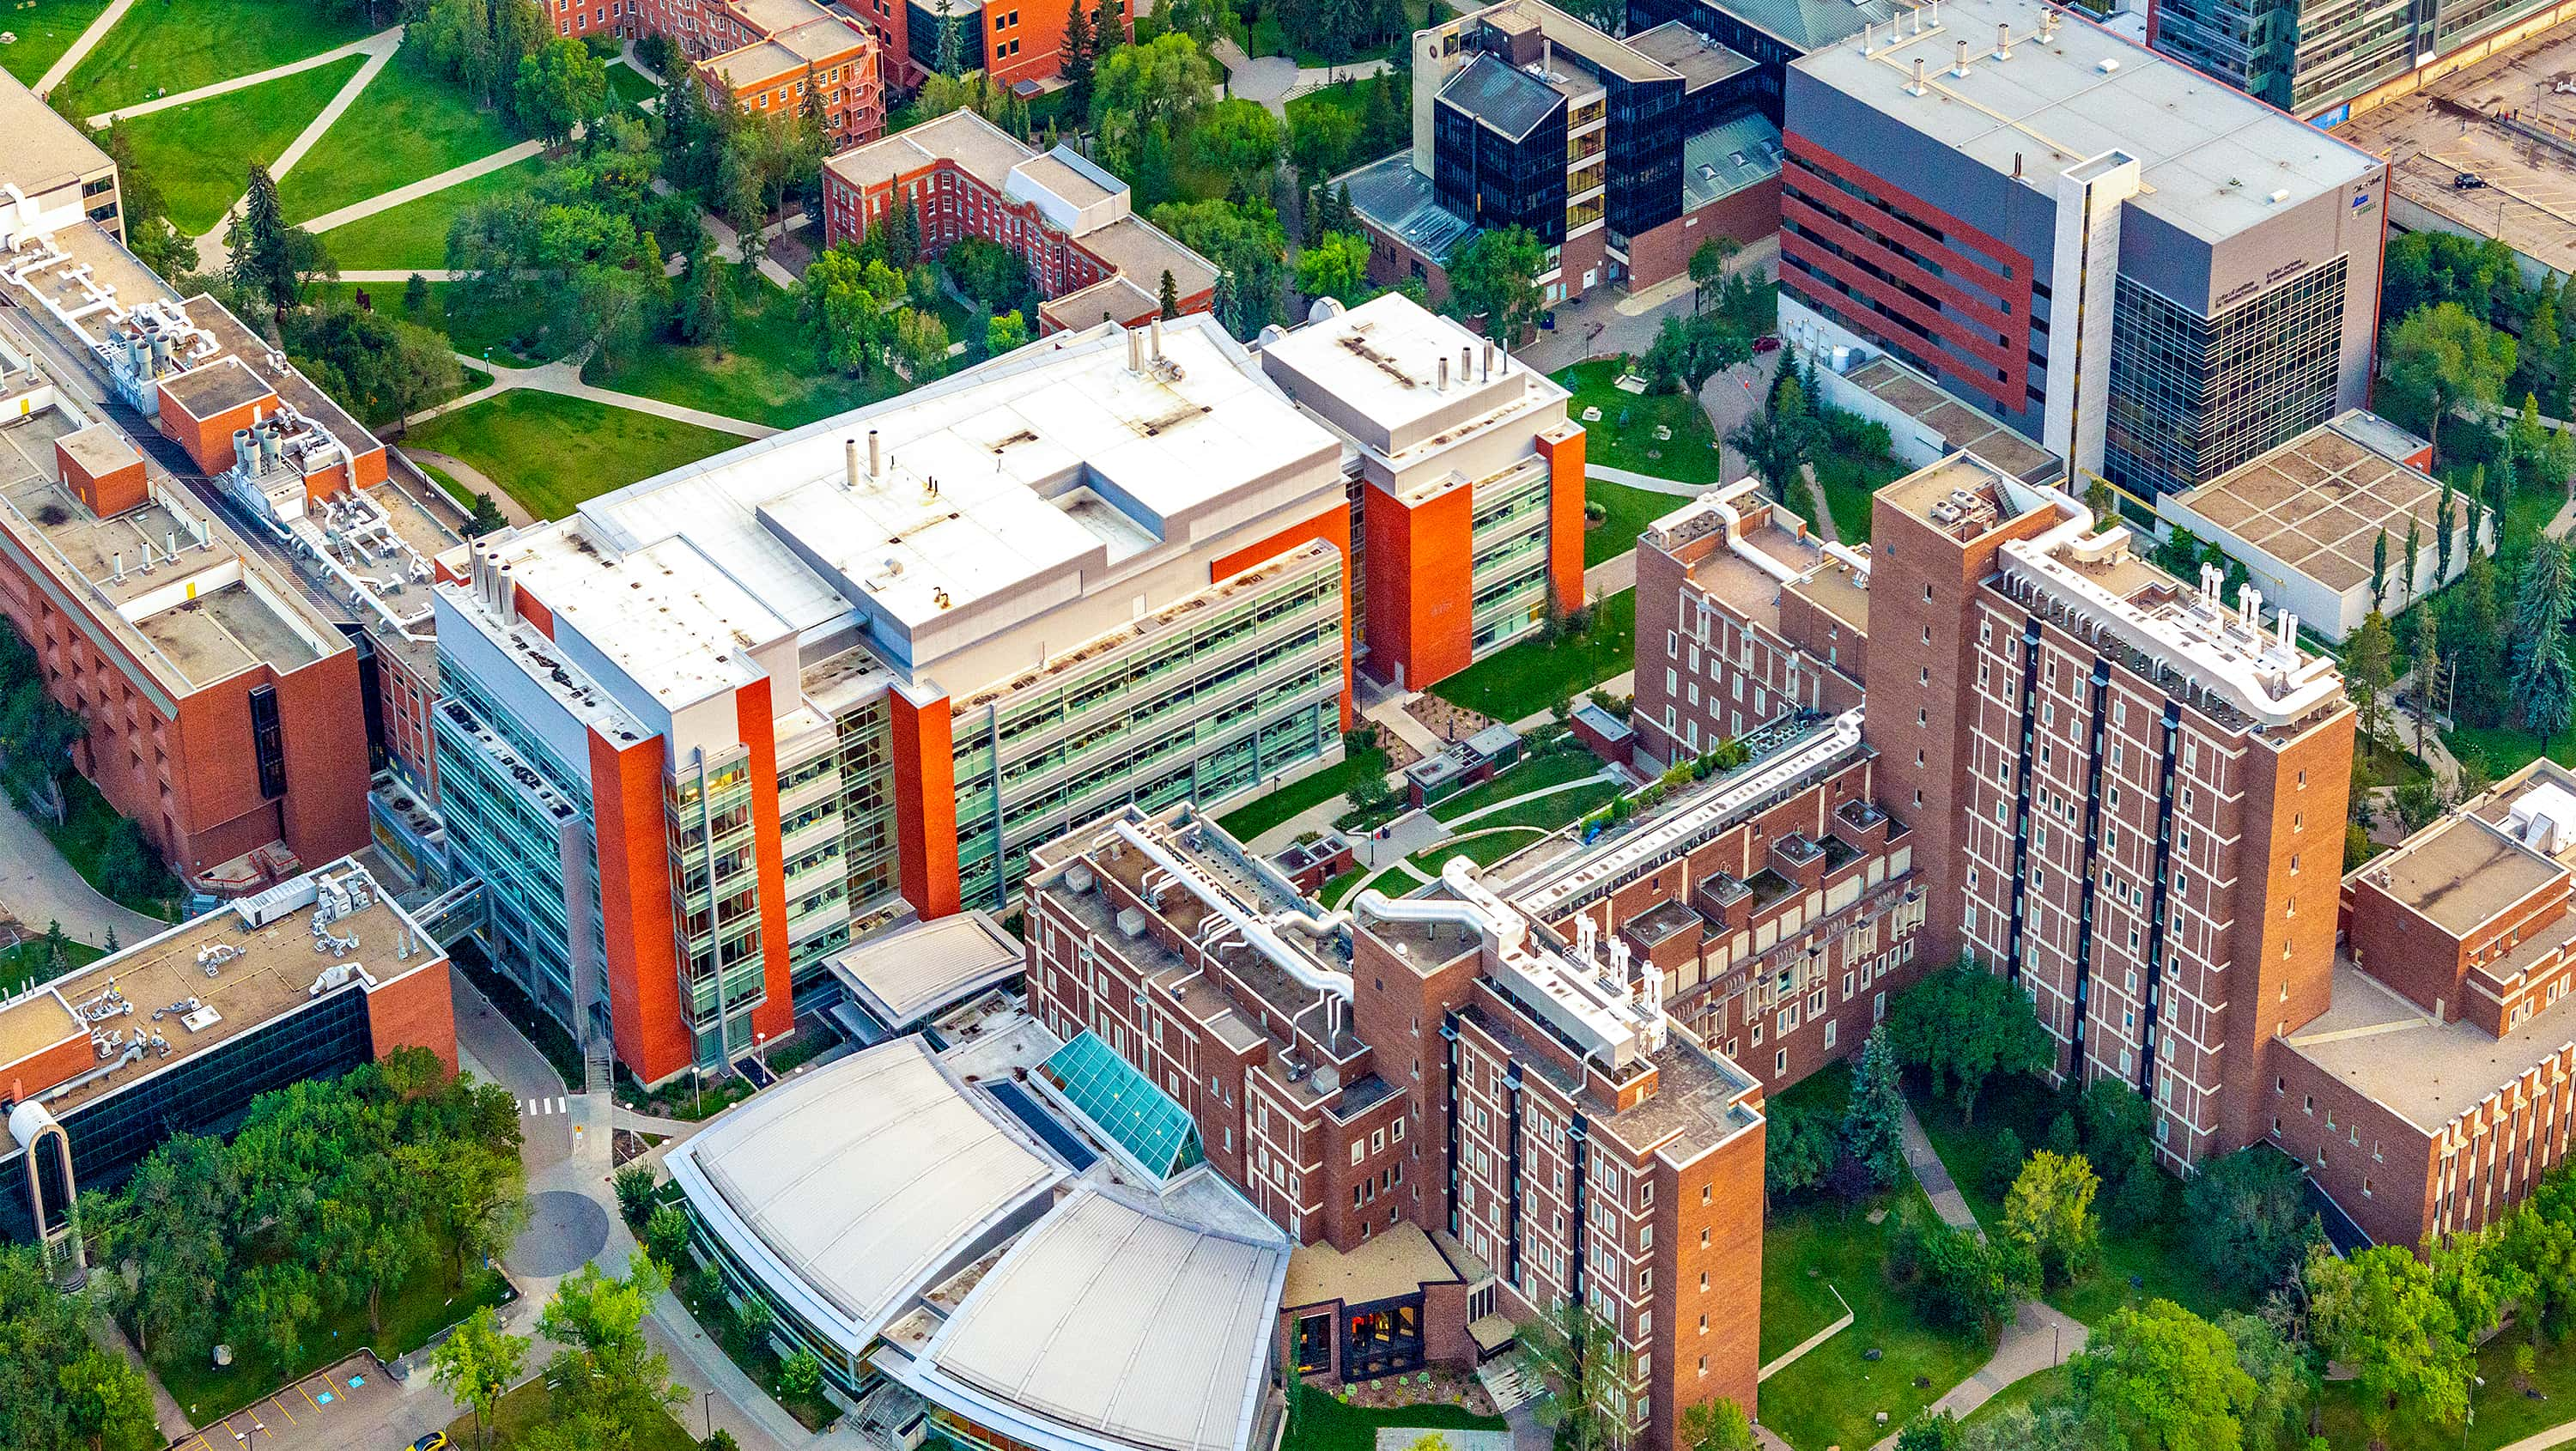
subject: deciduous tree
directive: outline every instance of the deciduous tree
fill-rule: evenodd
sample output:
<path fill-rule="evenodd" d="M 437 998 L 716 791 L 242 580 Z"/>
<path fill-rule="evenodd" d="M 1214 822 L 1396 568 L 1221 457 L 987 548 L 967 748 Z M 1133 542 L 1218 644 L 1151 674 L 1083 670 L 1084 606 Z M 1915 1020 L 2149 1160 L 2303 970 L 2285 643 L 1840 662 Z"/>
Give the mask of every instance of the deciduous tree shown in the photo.
<path fill-rule="evenodd" d="M 2092 1164 L 2082 1156 L 2040 1150 L 2026 1160 L 2005 1200 L 2002 1233 L 2026 1250 L 2037 1263 L 2047 1284 L 2065 1284 L 2089 1272 L 2097 1250 L 2099 1231 L 2093 1204 L 2100 1183 Z"/>
<path fill-rule="evenodd" d="M 1977 1096 L 1997 1075 L 2042 1073 L 2054 1063 L 2053 1047 L 2028 991 L 1970 960 L 1936 970 L 1897 998 L 1888 1017 L 1888 1031 L 1900 1062 L 1926 1071 L 1935 1089 L 1957 1105 L 1964 1121 L 1973 1124 Z"/>
<path fill-rule="evenodd" d="M 504 1331 L 494 1311 L 486 1306 L 468 1317 L 431 1351 L 432 1379 L 458 1403 L 466 1406 L 474 1418 L 477 1451 L 488 1449 L 499 1399 L 520 1377 L 531 1341 Z"/>

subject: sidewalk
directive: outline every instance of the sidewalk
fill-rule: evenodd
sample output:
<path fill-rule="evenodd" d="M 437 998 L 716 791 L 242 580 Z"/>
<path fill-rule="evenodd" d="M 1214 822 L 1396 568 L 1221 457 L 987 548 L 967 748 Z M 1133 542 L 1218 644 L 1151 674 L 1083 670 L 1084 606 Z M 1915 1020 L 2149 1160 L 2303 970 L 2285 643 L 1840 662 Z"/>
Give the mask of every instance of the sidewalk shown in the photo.
<path fill-rule="evenodd" d="M 1928 1407 L 1925 1414 L 1947 1413 L 1961 1420 L 2013 1383 L 2038 1372 L 2063 1363 L 2084 1349 L 2089 1333 L 2084 1325 L 2037 1300 L 2022 1301 L 2012 1324 L 2005 1328 L 1996 1351 L 1987 1364 Z M 1901 1436 L 1901 1428 L 1875 1444 L 1871 1451 L 1889 1451 Z"/>
<path fill-rule="evenodd" d="M 319 233 L 353 222 L 517 163 L 542 153 L 542 143 L 529 139 L 486 156 L 310 219 L 302 225 L 306 230 Z M 344 273 L 344 280 L 366 280 L 360 273 Z M 407 279 L 409 271 L 398 275 Z"/>
<path fill-rule="evenodd" d="M 344 114 L 384 68 L 402 41 L 404 30 L 398 26 L 331 53 L 333 57 L 362 52 L 369 58 L 284 150 L 269 170 L 273 179 L 283 179 Z M 243 198 L 238 197 L 215 227 L 194 239 L 201 267 L 210 273 L 222 270 L 229 262 L 227 235 Z M 209 95 L 233 86 L 233 82 L 203 89 Z M 289 67 L 277 73 L 284 74 L 301 67 Z"/>
<path fill-rule="evenodd" d="M 0 908 L 18 919 L 30 934 L 43 934 L 49 923 L 59 921 L 68 937 L 92 945 L 102 945 L 112 930 L 122 945 L 131 946 L 171 926 L 121 906 L 96 891 L 12 802 L 0 798 Z"/>
<path fill-rule="evenodd" d="M 106 10 L 84 30 L 71 47 L 44 72 L 30 88 L 37 96 L 44 96 L 69 77 L 75 68 L 116 25 L 130 8 L 135 0 L 113 0 Z"/>
<path fill-rule="evenodd" d="M 1903 1152 L 1909 1168 L 1921 1184 L 1937 1215 L 1951 1228 L 1971 1231 L 1984 1238 L 1984 1232 L 1928 1138 L 1909 1103 L 1904 1104 L 1901 1131 Z"/>
<path fill-rule="evenodd" d="M 525 389 L 556 393 L 690 424 L 747 439 L 763 439 L 781 431 L 774 427 L 647 397 L 601 388 L 580 381 L 578 360 L 565 359 L 531 368 L 509 368 L 458 352 L 455 356 L 461 365 L 491 371 L 493 383 L 411 416 L 414 423 L 476 404 L 504 392 Z"/>
<path fill-rule="evenodd" d="M 354 54 L 375 53 L 380 44 L 388 55 L 402 36 L 402 27 L 396 27 L 296 61 L 135 105 L 86 117 L 86 124 L 95 129 L 111 121 L 127 119 L 185 105 L 323 66 Z"/>

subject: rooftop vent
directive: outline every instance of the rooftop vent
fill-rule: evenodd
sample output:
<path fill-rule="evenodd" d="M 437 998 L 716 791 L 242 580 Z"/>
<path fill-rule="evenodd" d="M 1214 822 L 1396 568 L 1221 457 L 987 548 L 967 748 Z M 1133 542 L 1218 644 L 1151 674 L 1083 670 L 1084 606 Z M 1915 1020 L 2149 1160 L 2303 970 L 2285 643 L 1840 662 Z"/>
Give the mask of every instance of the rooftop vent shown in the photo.
<path fill-rule="evenodd" d="M 2098 72 L 2107 75 L 2114 73 L 2120 68 L 2120 62 L 2115 58 L 2105 58 L 2098 62 L 2096 68 Z"/>

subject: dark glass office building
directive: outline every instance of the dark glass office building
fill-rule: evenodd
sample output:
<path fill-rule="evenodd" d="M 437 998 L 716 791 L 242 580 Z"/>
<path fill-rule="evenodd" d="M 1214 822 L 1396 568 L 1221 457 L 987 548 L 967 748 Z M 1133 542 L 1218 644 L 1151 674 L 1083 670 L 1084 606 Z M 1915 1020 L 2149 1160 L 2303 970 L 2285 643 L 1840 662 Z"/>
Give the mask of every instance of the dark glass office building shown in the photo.
<path fill-rule="evenodd" d="M 2553 0 L 2161 0 L 2156 12 L 2155 45 L 2159 49 L 2293 114 L 2331 125 L 2343 119 L 2345 103 L 2379 85 L 2404 76 L 2420 62 L 2454 51 L 2547 7 Z"/>

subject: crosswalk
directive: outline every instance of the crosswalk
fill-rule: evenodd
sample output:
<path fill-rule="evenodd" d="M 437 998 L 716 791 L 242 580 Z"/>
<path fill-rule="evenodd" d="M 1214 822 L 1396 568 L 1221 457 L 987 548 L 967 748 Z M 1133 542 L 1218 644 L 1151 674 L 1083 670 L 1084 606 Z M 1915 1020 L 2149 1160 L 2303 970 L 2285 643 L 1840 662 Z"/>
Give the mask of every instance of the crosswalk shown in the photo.
<path fill-rule="evenodd" d="M 567 1098 L 562 1095 L 549 1098 L 542 1097 L 521 1099 L 522 1115 L 529 1117 L 541 1117 L 565 1114 L 569 1111 Z"/>

